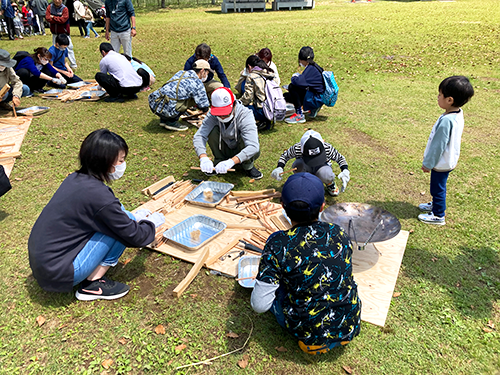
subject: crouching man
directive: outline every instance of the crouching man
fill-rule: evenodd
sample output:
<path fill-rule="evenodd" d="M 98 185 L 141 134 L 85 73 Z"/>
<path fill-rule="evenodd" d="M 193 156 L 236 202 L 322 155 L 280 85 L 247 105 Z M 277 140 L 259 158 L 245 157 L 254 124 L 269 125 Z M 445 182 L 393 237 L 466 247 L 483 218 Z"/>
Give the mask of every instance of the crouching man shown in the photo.
<path fill-rule="evenodd" d="M 251 305 L 255 311 L 261 313 L 270 310 L 275 316 L 279 324 L 298 339 L 299 347 L 305 352 L 310 354 L 325 353 L 335 347 L 348 344 L 360 332 L 361 302 L 358 297 L 357 286 L 352 275 L 352 246 L 349 238 L 342 228 L 337 225 L 318 221 L 318 217 L 324 206 L 324 193 L 322 180 L 310 173 L 298 173 L 289 177 L 283 187 L 281 200 L 286 213 L 291 220 L 293 226 L 290 230 L 274 232 L 269 238 L 264 249 L 251 298 Z"/>

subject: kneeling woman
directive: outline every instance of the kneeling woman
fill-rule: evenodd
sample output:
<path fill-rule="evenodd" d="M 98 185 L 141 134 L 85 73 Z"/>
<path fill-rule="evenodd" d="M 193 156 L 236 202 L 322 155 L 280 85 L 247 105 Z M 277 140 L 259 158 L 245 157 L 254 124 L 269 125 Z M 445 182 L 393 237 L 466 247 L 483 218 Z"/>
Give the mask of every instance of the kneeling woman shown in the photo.
<path fill-rule="evenodd" d="M 34 54 L 29 55 L 24 51 L 25 57 L 21 59 L 15 68 L 16 73 L 24 84 L 28 86 L 32 93 L 36 91 L 41 91 L 46 84 L 50 85 L 57 88 L 64 88 L 67 82 L 65 78 L 58 72 L 54 68 L 49 62 L 52 58 L 52 54 L 44 47 L 40 47 L 34 50 Z"/>
<path fill-rule="evenodd" d="M 272 122 L 267 119 L 263 111 L 263 103 L 266 99 L 266 92 L 265 90 L 266 80 L 274 80 L 274 71 L 265 62 L 255 55 L 252 55 L 247 58 L 245 66 L 248 72 L 248 74 L 244 87 L 244 91 L 240 99 L 242 104 L 252 110 L 259 130 L 269 129 Z"/>
<path fill-rule="evenodd" d="M 127 285 L 107 279 L 104 275 L 111 266 L 115 266 L 126 247 L 142 247 L 152 242 L 155 235 L 155 228 L 164 222 L 164 216 L 157 213 L 136 221 L 133 215 L 125 210 L 110 188 L 105 183 L 120 178 L 126 169 L 125 158 L 128 152 L 128 147 L 124 139 L 118 135 L 105 129 L 99 129 L 88 135 L 82 144 L 79 155 L 81 168 L 66 178 L 42 212 L 32 228 L 28 244 L 30 266 L 37 281 L 44 290 L 54 292 L 70 292 L 76 284 L 80 284 L 75 296 L 80 300 L 111 299 L 119 298 L 128 293 L 129 289 Z"/>
<path fill-rule="evenodd" d="M 306 122 L 305 117 L 303 112 L 309 112 L 309 118 L 315 118 L 323 103 L 321 99 L 321 95 L 325 90 L 325 85 L 322 74 L 323 70 L 319 65 L 314 62 L 314 53 L 311 47 L 306 46 L 301 48 L 298 55 L 299 65 L 305 68 L 302 74 L 295 73 L 291 78 L 291 82 L 288 87 L 289 92 L 284 94 L 285 101 L 293 104 L 295 108 L 295 113 L 284 121 L 288 123 L 302 123 Z"/>

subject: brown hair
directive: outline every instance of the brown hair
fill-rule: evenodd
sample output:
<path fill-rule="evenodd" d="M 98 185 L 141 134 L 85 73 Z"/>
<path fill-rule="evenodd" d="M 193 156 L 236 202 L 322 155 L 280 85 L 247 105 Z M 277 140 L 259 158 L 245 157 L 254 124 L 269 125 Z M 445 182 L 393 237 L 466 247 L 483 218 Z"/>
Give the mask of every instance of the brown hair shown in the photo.
<path fill-rule="evenodd" d="M 38 56 L 39 55 L 42 57 L 46 58 L 50 61 L 52 59 L 52 55 L 48 50 L 47 48 L 43 47 L 39 47 L 35 49 L 34 50 L 34 54 L 31 55 L 35 62 L 36 63 L 40 63 Z"/>

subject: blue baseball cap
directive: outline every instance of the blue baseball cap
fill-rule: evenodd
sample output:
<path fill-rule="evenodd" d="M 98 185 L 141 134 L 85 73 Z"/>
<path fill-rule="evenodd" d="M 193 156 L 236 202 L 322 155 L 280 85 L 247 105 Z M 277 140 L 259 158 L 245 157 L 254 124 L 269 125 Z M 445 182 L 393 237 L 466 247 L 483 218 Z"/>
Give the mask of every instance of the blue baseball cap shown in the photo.
<path fill-rule="evenodd" d="M 322 181 L 316 176 L 305 172 L 294 174 L 288 178 L 284 185 L 282 190 L 281 199 L 286 209 L 290 209 L 287 206 L 291 203 L 297 201 L 301 201 L 307 204 L 309 208 L 300 210 L 294 208 L 293 211 L 308 212 L 313 211 L 321 207 L 324 202 L 324 189 Z"/>

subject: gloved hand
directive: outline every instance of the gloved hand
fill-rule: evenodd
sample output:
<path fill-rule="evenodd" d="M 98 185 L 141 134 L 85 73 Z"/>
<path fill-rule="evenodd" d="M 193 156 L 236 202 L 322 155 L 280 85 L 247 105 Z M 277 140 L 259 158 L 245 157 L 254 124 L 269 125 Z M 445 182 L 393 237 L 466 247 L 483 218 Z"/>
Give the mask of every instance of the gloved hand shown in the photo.
<path fill-rule="evenodd" d="M 67 80 L 63 77 L 62 77 L 58 80 L 60 80 L 62 85 L 63 85 L 67 84 Z"/>
<path fill-rule="evenodd" d="M 202 172 L 207 173 L 212 173 L 214 169 L 214 167 L 213 162 L 207 157 L 205 156 L 200 159 L 200 167 Z"/>
<path fill-rule="evenodd" d="M 299 73 L 295 73 L 291 76 L 293 77 L 297 77 L 301 75 Z"/>
<path fill-rule="evenodd" d="M 155 228 L 157 228 L 161 225 L 165 223 L 165 219 L 164 215 L 158 212 L 155 212 L 144 218 L 144 220 L 152 222 L 155 226 Z"/>
<path fill-rule="evenodd" d="M 272 178 L 278 181 L 280 181 L 282 180 L 282 176 L 283 172 L 284 172 L 282 167 L 277 167 L 272 171 L 271 176 Z"/>
<path fill-rule="evenodd" d="M 54 84 L 58 85 L 62 85 L 62 81 L 61 80 L 56 78 L 52 78 L 52 80 L 51 80 Z"/>
<path fill-rule="evenodd" d="M 216 165 L 215 170 L 217 174 L 223 174 L 227 173 L 228 169 L 232 168 L 234 165 L 235 164 L 233 160 L 231 159 L 227 159 L 227 160 L 220 162 Z"/>
<path fill-rule="evenodd" d="M 343 193 L 345 190 L 349 181 L 350 181 L 350 173 L 348 169 L 344 169 L 338 176 L 338 178 L 342 180 L 342 187 L 340 191 L 341 192 Z"/>
<path fill-rule="evenodd" d="M 150 215 L 151 213 L 151 211 L 146 209 L 140 209 L 142 210 L 138 210 L 135 214 L 134 212 L 133 214 L 137 222 L 146 218 L 146 216 Z"/>

